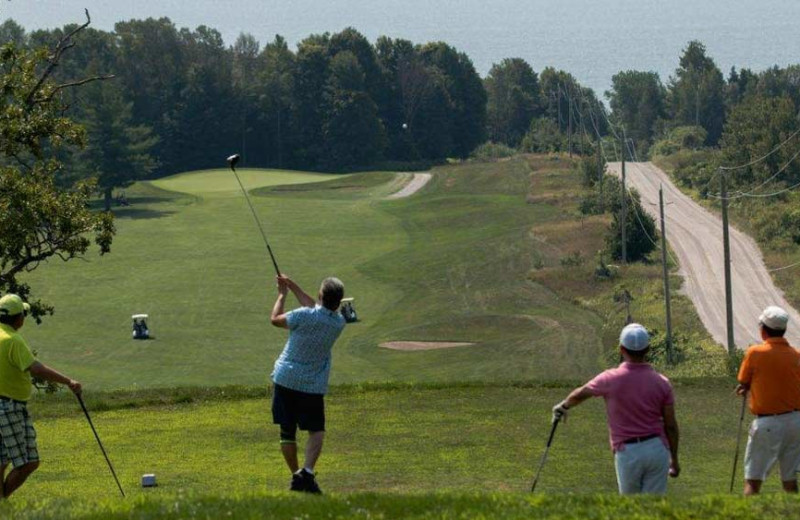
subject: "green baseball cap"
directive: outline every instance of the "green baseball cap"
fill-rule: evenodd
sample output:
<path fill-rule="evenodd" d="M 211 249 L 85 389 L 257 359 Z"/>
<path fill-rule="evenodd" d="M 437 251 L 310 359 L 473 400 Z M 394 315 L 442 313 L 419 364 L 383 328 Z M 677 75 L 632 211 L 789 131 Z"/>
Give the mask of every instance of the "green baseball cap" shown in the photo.
<path fill-rule="evenodd" d="M 30 305 L 22 300 L 17 294 L 5 294 L 0 300 L 0 315 L 5 316 L 14 316 L 23 313 L 27 314 L 30 310 Z"/>

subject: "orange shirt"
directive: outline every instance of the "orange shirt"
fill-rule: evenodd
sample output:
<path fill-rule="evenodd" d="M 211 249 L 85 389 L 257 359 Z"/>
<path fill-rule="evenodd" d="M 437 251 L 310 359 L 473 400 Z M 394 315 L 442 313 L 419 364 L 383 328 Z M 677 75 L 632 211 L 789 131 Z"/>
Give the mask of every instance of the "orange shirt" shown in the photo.
<path fill-rule="evenodd" d="M 763 344 L 751 346 L 746 353 L 738 375 L 739 383 L 749 385 L 750 407 L 751 412 L 756 415 L 775 414 L 796 410 L 800 410 L 800 352 L 792 347 L 784 338 L 768 338 Z"/>

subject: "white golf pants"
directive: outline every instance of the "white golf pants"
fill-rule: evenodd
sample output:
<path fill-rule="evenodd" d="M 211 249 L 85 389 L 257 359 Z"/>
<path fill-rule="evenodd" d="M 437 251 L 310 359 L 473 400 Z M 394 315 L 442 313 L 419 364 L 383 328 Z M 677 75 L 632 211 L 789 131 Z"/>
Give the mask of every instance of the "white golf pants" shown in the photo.
<path fill-rule="evenodd" d="M 669 452 L 660 438 L 656 437 L 640 443 L 625 444 L 625 450 L 615 453 L 615 465 L 620 495 L 641 493 L 662 494 L 666 493 L 670 459 Z"/>

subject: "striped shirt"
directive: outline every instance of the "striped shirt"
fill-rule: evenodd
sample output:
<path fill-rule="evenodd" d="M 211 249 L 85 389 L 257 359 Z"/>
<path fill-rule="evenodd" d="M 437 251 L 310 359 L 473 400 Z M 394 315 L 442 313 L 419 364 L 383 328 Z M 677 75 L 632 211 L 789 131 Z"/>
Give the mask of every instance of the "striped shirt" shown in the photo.
<path fill-rule="evenodd" d="M 272 378 L 273 382 L 284 387 L 301 392 L 316 394 L 326 394 L 331 364 L 331 349 L 344 328 L 345 322 L 340 313 L 328 309 L 318 304 L 314 308 L 302 307 L 286 314 L 286 319 L 290 334 L 283 351 L 275 363 Z"/>

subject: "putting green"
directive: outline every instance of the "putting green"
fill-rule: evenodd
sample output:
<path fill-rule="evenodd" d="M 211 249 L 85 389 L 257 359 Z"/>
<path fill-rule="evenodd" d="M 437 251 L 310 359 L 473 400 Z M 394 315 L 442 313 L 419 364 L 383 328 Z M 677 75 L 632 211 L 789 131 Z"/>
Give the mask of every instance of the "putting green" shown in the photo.
<path fill-rule="evenodd" d="M 196 195 L 230 192 L 239 192 L 240 188 L 232 172 L 228 169 L 216 169 L 183 173 L 152 181 L 151 184 L 162 189 Z M 242 168 L 236 171 L 245 189 L 249 190 L 269 186 L 312 183 L 346 177 L 346 175 L 291 171 L 283 170 L 249 169 Z"/>

